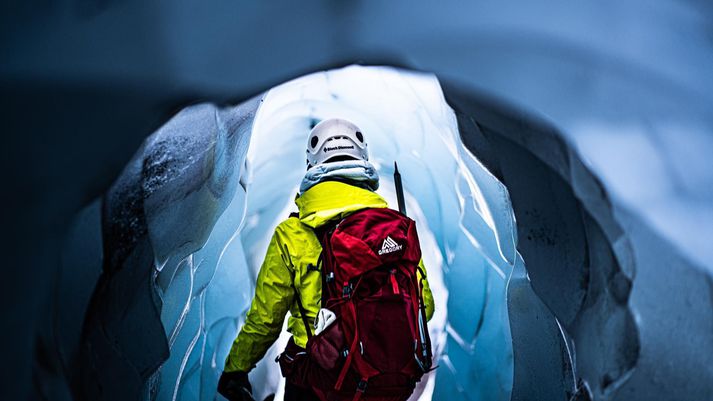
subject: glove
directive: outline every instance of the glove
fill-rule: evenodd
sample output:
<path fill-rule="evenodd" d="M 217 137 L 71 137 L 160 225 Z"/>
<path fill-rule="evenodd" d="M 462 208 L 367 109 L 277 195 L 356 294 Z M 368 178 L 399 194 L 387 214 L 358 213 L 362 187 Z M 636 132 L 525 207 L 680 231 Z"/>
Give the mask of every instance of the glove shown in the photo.
<path fill-rule="evenodd" d="M 224 372 L 222 373 L 218 383 L 218 392 L 230 401 L 254 401 L 252 394 L 252 388 L 248 379 L 248 373 L 236 371 L 234 372 Z"/>

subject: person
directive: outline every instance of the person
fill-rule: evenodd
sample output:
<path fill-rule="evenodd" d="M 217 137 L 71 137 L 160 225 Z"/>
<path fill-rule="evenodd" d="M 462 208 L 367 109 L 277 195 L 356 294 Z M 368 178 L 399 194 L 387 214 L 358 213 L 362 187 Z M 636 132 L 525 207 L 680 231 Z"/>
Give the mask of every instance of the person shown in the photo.
<path fill-rule="evenodd" d="M 286 313 L 290 312 L 287 329 L 292 335 L 288 346 L 304 351 L 308 340 L 308 324 L 312 325 L 320 309 L 322 276 L 318 270 L 322 248 L 315 232 L 329 222 L 338 221 L 362 209 L 387 207 L 387 202 L 375 192 L 380 181 L 375 168 L 369 161 L 367 144 L 362 132 L 355 124 L 343 119 L 328 119 L 317 124 L 310 132 L 307 147 L 307 171 L 303 179 L 295 202 L 299 211 L 280 223 L 275 229 L 257 278 L 255 294 L 244 324 L 232 346 L 219 381 L 218 391 L 231 401 L 252 400 L 252 389 L 247 375 L 279 336 Z M 306 387 L 293 377 L 286 377 L 285 400 L 318 400 L 315 390 Z M 426 318 L 430 320 L 434 311 L 433 298 L 425 276 L 425 269 L 418 269 L 423 287 L 422 295 Z M 302 320 L 301 311 L 305 312 L 306 321 Z"/>

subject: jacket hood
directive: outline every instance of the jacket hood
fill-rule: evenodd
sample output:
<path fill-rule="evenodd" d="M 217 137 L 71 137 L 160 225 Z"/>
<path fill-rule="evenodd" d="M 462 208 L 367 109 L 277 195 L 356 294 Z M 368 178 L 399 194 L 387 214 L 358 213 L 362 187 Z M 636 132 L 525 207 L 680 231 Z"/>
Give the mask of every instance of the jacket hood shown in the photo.
<path fill-rule="evenodd" d="M 375 192 L 337 181 L 326 181 L 313 186 L 296 198 L 295 202 L 299 210 L 299 218 L 301 222 L 311 227 L 316 228 L 335 218 L 342 218 L 351 213 L 366 208 L 381 208 L 388 207 L 387 202 Z"/>

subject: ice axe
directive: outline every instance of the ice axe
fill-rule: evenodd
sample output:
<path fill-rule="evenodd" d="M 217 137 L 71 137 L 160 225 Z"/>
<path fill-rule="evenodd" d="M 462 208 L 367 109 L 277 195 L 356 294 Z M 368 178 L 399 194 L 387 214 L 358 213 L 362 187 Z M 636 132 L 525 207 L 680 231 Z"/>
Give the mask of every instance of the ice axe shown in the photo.
<path fill-rule="evenodd" d="M 401 178 L 401 174 L 399 173 L 398 168 L 396 161 L 394 163 L 394 180 L 397 198 L 399 212 L 403 214 L 403 215 L 407 215 L 404 197 L 403 187 Z"/>

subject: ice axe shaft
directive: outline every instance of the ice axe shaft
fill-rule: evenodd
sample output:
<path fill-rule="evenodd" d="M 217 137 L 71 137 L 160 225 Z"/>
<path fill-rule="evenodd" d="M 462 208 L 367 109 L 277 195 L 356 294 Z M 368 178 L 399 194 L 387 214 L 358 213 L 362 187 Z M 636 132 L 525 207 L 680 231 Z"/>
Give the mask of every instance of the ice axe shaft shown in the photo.
<path fill-rule="evenodd" d="M 428 351 L 427 349 L 428 345 L 426 338 L 424 318 L 425 314 L 425 305 L 424 305 L 421 292 L 419 295 L 419 310 L 418 319 L 419 339 L 421 343 L 421 349 L 424 360 L 428 360 Z M 394 163 L 394 180 L 396 192 L 399 212 L 407 216 L 401 175 L 399 172 L 396 161 Z M 416 360 L 419 365 L 426 372 L 430 370 L 430 364 L 426 368 L 421 361 L 416 355 Z"/>
<path fill-rule="evenodd" d="M 398 170 L 398 167 L 396 161 L 394 163 L 394 180 L 397 198 L 399 212 L 405 215 L 407 215 L 404 197 L 403 187 L 402 182 L 401 175 Z"/>

